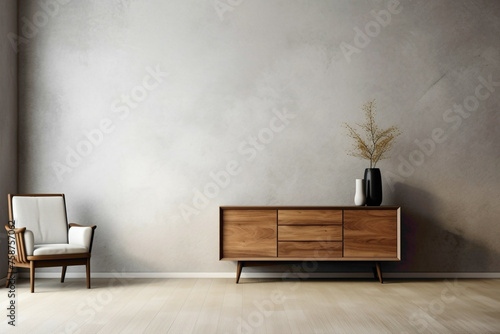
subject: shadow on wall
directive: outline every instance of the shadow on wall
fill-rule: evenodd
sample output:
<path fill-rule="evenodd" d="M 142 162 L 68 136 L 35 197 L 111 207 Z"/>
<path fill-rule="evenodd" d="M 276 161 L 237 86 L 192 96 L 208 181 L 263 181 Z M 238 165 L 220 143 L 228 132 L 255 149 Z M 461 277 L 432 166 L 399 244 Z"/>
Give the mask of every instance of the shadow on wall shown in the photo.
<path fill-rule="evenodd" d="M 402 262 L 384 264 L 384 270 L 390 271 L 413 272 L 461 272 L 465 267 L 471 272 L 486 272 L 498 256 L 493 251 L 478 243 L 473 241 L 465 233 L 461 233 L 457 223 L 460 218 L 460 212 L 450 212 L 447 221 L 440 221 L 438 217 L 443 215 L 438 211 L 450 206 L 435 198 L 432 194 L 421 189 L 398 182 L 395 186 L 395 197 L 402 208 L 401 234 L 402 238 Z M 448 230 L 450 226 L 457 226 L 456 232 Z M 467 223 L 474 224 L 474 220 Z"/>
<path fill-rule="evenodd" d="M 402 208 L 401 231 L 401 250 L 402 260 L 398 262 L 382 262 L 382 268 L 384 272 L 423 272 L 442 273 L 464 272 L 464 268 L 468 268 L 467 272 L 494 272 L 493 264 L 497 263 L 500 254 L 474 241 L 464 232 L 460 232 L 460 225 L 467 224 L 476 224 L 475 221 L 464 222 L 461 217 L 461 213 L 449 208 L 452 207 L 431 193 L 416 187 L 401 183 L 396 183 L 393 195 L 394 201 Z M 371 272 L 373 262 L 318 262 L 315 272 L 345 272 L 349 273 L 360 272 Z M 278 266 L 270 268 L 247 268 L 245 272 L 282 272 L 290 269 L 285 266 Z M 441 211 L 448 210 L 448 215 Z M 452 228 L 457 231 L 449 230 Z"/>

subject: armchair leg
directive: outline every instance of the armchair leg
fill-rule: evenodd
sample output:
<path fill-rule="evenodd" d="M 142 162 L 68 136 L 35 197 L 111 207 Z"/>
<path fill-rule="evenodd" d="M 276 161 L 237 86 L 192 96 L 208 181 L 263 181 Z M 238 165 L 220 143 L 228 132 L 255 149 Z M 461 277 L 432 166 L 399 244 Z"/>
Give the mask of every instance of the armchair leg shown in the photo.
<path fill-rule="evenodd" d="M 61 282 L 62 283 L 64 283 L 65 277 L 67 266 L 62 266 Z"/>
<path fill-rule="evenodd" d="M 87 287 L 89 289 L 91 288 L 90 277 L 90 258 L 87 259 L 86 269 L 86 273 Z"/>
<path fill-rule="evenodd" d="M 9 265 L 8 272 L 7 276 L 6 281 L 5 287 L 8 288 L 9 286 L 10 280 L 12 276 L 13 270 L 13 266 Z"/>
<path fill-rule="evenodd" d="M 30 285 L 31 293 L 34 293 L 34 289 L 35 271 L 35 263 L 34 261 L 30 261 Z"/>

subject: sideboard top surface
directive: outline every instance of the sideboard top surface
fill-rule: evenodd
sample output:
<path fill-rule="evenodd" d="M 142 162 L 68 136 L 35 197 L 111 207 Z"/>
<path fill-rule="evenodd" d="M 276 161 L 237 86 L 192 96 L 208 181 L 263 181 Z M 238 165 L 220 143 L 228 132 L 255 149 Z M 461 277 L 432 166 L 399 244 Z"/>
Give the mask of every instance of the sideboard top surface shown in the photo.
<path fill-rule="evenodd" d="M 345 210 L 395 210 L 400 208 L 400 206 L 220 206 L 220 209 L 247 210 L 330 210 L 335 209 L 340 210 L 344 209 Z"/>

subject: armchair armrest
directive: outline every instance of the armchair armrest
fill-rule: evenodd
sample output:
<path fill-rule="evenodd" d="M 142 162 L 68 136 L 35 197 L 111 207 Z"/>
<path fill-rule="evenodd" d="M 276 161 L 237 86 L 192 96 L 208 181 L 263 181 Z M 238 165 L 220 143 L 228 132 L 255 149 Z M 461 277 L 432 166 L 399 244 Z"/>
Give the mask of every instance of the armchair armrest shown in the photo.
<path fill-rule="evenodd" d="M 69 237 L 69 244 L 81 245 L 87 248 L 90 254 L 92 246 L 93 241 L 94 231 L 97 227 L 94 225 L 90 226 L 86 226 L 73 223 L 70 223 L 69 226 L 68 239 Z"/>
<path fill-rule="evenodd" d="M 31 256 L 33 255 L 34 247 L 34 235 L 32 231 L 30 230 L 26 230 L 24 234 L 24 244 L 25 246 L 26 256 Z"/>
<path fill-rule="evenodd" d="M 15 248 L 14 246 L 17 261 L 23 263 L 28 263 L 26 256 L 30 256 L 33 255 L 34 245 L 34 236 L 32 231 L 26 229 L 26 227 L 18 228 L 13 228 L 8 224 L 4 226 L 8 233 L 8 238 L 12 238 L 11 234 L 14 234 L 15 242 Z M 10 239 L 9 242 L 10 245 Z"/>

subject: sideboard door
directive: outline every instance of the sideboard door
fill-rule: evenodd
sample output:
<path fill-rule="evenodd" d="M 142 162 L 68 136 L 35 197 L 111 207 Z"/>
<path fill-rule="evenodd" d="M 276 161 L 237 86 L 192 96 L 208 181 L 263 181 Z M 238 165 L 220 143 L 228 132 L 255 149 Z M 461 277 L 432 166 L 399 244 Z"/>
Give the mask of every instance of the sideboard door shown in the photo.
<path fill-rule="evenodd" d="M 399 210 L 369 210 L 360 209 L 358 210 L 344 210 L 344 258 L 391 259 L 400 260 L 399 223 Z"/>
<path fill-rule="evenodd" d="M 233 210 L 229 209 L 222 211 L 221 230 L 221 258 L 242 260 L 254 258 L 277 258 L 277 210 Z"/>

